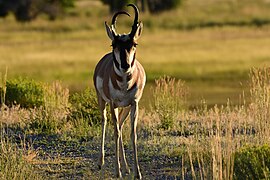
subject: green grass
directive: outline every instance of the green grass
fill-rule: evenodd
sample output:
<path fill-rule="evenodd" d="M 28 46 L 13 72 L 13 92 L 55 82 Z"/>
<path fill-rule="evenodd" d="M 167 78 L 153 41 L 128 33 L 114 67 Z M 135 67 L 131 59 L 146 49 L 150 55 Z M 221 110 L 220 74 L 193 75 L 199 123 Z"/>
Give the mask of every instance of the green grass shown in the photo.
<path fill-rule="evenodd" d="M 140 109 L 138 125 L 138 151 L 142 174 L 145 179 L 172 179 L 176 178 L 199 179 L 229 179 L 233 177 L 233 154 L 246 144 L 257 146 L 269 143 L 269 98 L 269 69 L 249 71 L 251 67 L 269 66 L 270 61 L 270 20 L 269 2 L 265 0 L 203 0 L 189 0 L 184 2 L 183 6 L 176 10 L 152 16 L 146 13 L 141 18 L 145 24 L 143 34 L 138 47 L 138 58 L 146 69 L 148 83 L 142 101 L 144 108 Z M 108 123 L 106 142 L 106 163 L 103 171 L 98 171 L 96 163 L 98 158 L 101 130 L 100 126 L 90 122 L 91 118 L 88 114 L 96 110 L 92 108 L 93 93 L 75 94 L 70 100 L 68 91 L 82 91 L 87 87 L 93 87 L 92 78 L 95 65 L 102 56 L 110 50 L 110 42 L 106 34 L 103 23 L 111 19 L 107 8 L 96 1 L 79 0 L 76 9 L 71 11 L 68 17 L 50 22 L 41 17 L 35 21 L 25 24 L 17 24 L 11 15 L 6 19 L 0 19 L 0 57 L 1 87 L 4 86 L 6 66 L 8 69 L 8 80 L 17 77 L 28 77 L 37 81 L 46 82 L 62 81 L 64 89 L 59 83 L 49 85 L 45 107 L 30 109 L 21 108 L 17 106 L 0 108 L 1 136 L 0 158 L 1 162 L 0 178 L 5 179 L 11 173 L 17 177 L 33 179 L 43 176 L 54 179 L 68 178 L 73 179 L 101 179 L 113 177 L 114 147 L 112 124 Z M 173 114 L 173 120 L 168 128 L 162 128 L 162 117 L 154 110 L 147 109 L 153 101 L 152 97 L 154 80 L 165 74 L 184 80 L 190 95 L 186 101 L 193 110 L 174 111 L 168 106 L 160 108 Z M 131 166 L 132 153 L 129 141 L 130 127 L 126 122 L 123 136 L 128 160 Z M 118 22 L 119 32 L 128 32 L 129 18 L 119 18 Z M 179 98 L 166 91 L 164 101 L 168 104 L 172 104 L 172 97 L 177 103 Z M 239 97 L 245 89 L 245 97 Z M 247 98 L 250 92 L 252 98 Z M 203 97 L 207 103 L 202 102 Z M 224 106 L 214 106 L 216 104 Z"/>
<path fill-rule="evenodd" d="M 14 179 L 37 180 L 42 178 L 42 176 L 37 173 L 31 163 L 32 160 L 37 156 L 37 152 L 22 139 L 21 140 L 20 142 L 14 142 L 13 139 L 14 134 L 11 133 L 6 131 L 1 122 L 0 127 L 0 141 L 1 145 L 0 150 L 0 179 L 5 179 L 9 180 Z"/>
<path fill-rule="evenodd" d="M 191 29 L 203 27 L 226 26 L 230 25 L 237 26 L 259 26 L 269 24 L 269 2 L 262 0 L 222 0 L 218 1 L 212 0 L 206 0 L 202 1 L 196 0 L 188 0 L 183 3 L 182 7 L 174 11 L 167 12 L 163 15 L 154 17 L 154 22 L 151 21 L 152 17 L 150 19 L 146 18 L 146 22 L 151 28 L 156 26 L 168 29 L 174 28 L 175 29 Z"/>
<path fill-rule="evenodd" d="M 269 25 L 259 27 L 253 22 L 254 18 L 261 21 L 270 19 L 269 3 L 259 0 L 255 2 L 250 0 L 240 1 L 222 1 L 218 2 L 210 0 L 203 2 L 196 0 L 185 1 L 179 9 L 162 14 L 151 16 L 145 13 L 141 18 L 145 25 L 143 35 L 139 42 L 138 51 L 138 58 L 146 69 L 148 85 L 147 89 L 153 84 L 154 80 L 165 74 L 184 80 L 190 88 L 191 96 L 188 103 L 192 105 L 197 104 L 204 98 L 211 104 L 225 104 L 229 97 L 237 104 L 239 95 L 247 86 L 248 72 L 251 67 L 269 65 L 270 53 L 270 46 Z M 103 25 L 104 21 L 110 21 L 110 16 L 107 8 L 96 2 L 78 1 L 77 7 L 72 14 L 64 19 L 60 19 L 54 22 L 49 22 L 45 19 L 41 18 L 26 24 L 17 24 L 11 15 L 6 19 L 0 19 L 0 72 L 4 72 L 8 66 L 8 79 L 20 76 L 27 76 L 36 80 L 48 82 L 59 80 L 70 87 L 71 92 L 80 91 L 88 87 L 93 87 L 92 76 L 95 65 L 104 54 L 110 51 L 110 42 Z M 130 20 L 125 17 L 118 20 L 119 32 L 127 32 Z M 234 21 L 240 25 L 230 26 L 230 21 Z M 148 102 L 143 99 L 143 104 L 147 106 Z M 202 26 L 201 23 L 210 24 L 209 26 Z M 210 22 L 216 22 L 222 25 L 215 25 Z M 241 26 L 241 22 L 247 23 Z M 194 27 L 191 31 L 189 27 Z M 147 95 L 149 90 L 145 91 Z"/>
<path fill-rule="evenodd" d="M 257 69 L 253 68 L 250 74 L 250 82 L 251 102 L 236 106 L 232 106 L 230 102 L 221 107 L 215 106 L 211 108 L 205 103 L 191 110 L 185 108 L 186 87 L 180 82 L 170 79 L 159 79 L 153 91 L 155 97 L 152 110 L 140 109 L 137 132 L 138 136 L 138 155 L 144 179 L 162 178 L 205 179 L 232 179 L 237 171 L 245 172 L 246 155 L 250 152 L 241 152 L 241 148 L 247 145 L 260 149 L 264 144 L 269 148 L 269 117 L 270 97 L 269 90 L 270 68 Z M 0 138 L 1 142 L 0 155 L 0 177 L 5 177 L 11 174 L 17 177 L 11 179 L 37 179 L 41 176 L 58 179 L 64 178 L 79 179 L 96 179 L 113 177 L 114 145 L 113 127 L 110 119 L 108 124 L 106 138 L 106 163 L 102 170 L 98 170 L 96 162 L 98 158 L 101 135 L 101 129 L 100 124 L 95 124 L 94 120 L 98 120 L 99 115 L 96 111 L 94 93 L 88 90 L 69 98 L 68 90 L 64 88 L 58 83 L 43 87 L 49 91 L 45 95 L 46 104 L 38 108 L 22 108 L 18 106 L 9 107 L 1 106 L 0 111 Z M 255 176 L 269 178 L 268 161 L 262 162 L 258 159 L 247 168 L 258 171 Z M 123 137 L 128 163 L 132 165 L 132 153 L 130 139 L 130 124 L 126 123 L 123 132 Z M 234 173 L 234 159 L 237 154 L 240 158 Z M 264 152 L 258 151 L 258 157 L 264 157 Z M 132 178 L 132 174 L 125 177 Z"/>

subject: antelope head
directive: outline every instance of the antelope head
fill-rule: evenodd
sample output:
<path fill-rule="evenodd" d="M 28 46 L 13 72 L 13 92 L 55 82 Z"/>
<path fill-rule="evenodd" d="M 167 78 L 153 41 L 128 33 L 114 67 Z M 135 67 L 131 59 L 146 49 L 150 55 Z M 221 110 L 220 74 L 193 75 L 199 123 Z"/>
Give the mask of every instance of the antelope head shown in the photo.
<path fill-rule="evenodd" d="M 137 41 L 141 35 L 143 26 L 142 22 L 138 22 L 139 11 L 137 7 L 133 4 L 126 5 L 129 6 L 133 7 L 135 14 L 134 20 L 131 31 L 129 34 L 118 34 L 116 31 L 116 24 L 117 16 L 121 14 L 126 14 L 124 15 L 130 16 L 130 14 L 124 11 L 120 11 L 116 13 L 115 13 L 112 19 L 112 23 L 110 27 L 108 25 L 105 21 L 105 25 L 107 33 L 107 34 L 112 41 L 113 54 L 114 58 L 114 63 L 120 72 L 125 73 L 129 72 L 135 61 L 135 60 Z"/>

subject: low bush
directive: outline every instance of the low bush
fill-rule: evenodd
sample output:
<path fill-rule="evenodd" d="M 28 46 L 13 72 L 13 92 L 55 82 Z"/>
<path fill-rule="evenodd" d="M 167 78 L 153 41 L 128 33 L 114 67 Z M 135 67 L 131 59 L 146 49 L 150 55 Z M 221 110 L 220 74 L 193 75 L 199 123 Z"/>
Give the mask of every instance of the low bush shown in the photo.
<path fill-rule="evenodd" d="M 6 85 L 5 104 L 9 106 L 15 105 L 18 104 L 22 107 L 25 108 L 30 108 L 39 107 L 43 105 L 44 105 L 44 89 L 41 83 L 39 83 L 29 79 L 17 78 L 19 79 L 7 80 Z"/>
<path fill-rule="evenodd" d="M 157 13 L 168 10 L 177 8 L 177 7 L 181 4 L 182 0 L 148 0 L 147 3 L 148 3 L 149 11 L 152 13 Z"/>
<path fill-rule="evenodd" d="M 70 105 L 69 100 L 69 91 L 68 89 L 63 87 L 59 82 L 55 82 L 51 84 L 43 84 L 44 97 L 43 98 L 44 105 L 40 107 L 33 110 L 32 113 L 32 120 L 29 124 L 30 129 L 38 133 L 53 133 L 61 131 L 65 126 L 67 123 L 67 118 L 69 114 Z"/>
<path fill-rule="evenodd" d="M 235 153 L 234 168 L 234 179 L 244 180 L 247 179 L 268 179 L 270 176 L 270 146 L 268 145 L 262 145 L 264 146 L 245 147 Z"/>
<path fill-rule="evenodd" d="M 134 3 L 134 0 L 113 0 L 115 1 L 107 0 L 101 0 L 103 3 L 109 5 L 110 9 L 111 14 L 112 13 L 116 11 L 122 10 L 126 5 L 130 3 Z"/>
<path fill-rule="evenodd" d="M 161 122 L 160 127 L 164 129 L 168 129 L 173 127 L 174 126 L 174 122 L 177 117 L 178 113 L 186 108 L 186 98 L 188 93 L 187 88 L 182 80 L 177 80 L 176 82 L 175 78 L 171 78 L 171 77 L 166 76 L 154 81 L 155 82 L 155 87 L 153 90 L 153 103 L 152 107 L 155 113 L 156 112 L 157 113 L 159 118 Z"/>
<path fill-rule="evenodd" d="M 96 125 L 100 123 L 100 113 L 98 108 L 96 95 L 95 91 L 90 89 L 86 89 L 86 90 L 80 93 L 76 93 L 71 96 L 70 99 L 71 107 L 70 118 L 74 120 L 77 119 L 82 119 L 86 121 L 87 121 L 90 126 Z"/>

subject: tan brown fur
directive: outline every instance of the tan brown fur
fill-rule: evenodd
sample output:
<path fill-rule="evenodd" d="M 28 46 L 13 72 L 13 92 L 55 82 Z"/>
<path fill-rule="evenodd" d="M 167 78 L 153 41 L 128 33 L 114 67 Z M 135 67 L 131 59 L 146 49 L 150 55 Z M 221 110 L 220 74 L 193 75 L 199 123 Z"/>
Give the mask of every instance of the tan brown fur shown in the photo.
<path fill-rule="evenodd" d="M 107 34 L 112 41 L 112 45 L 113 49 L 111 53 L 106 54 L 98 63 L 94 72 L 94 84 L 96 89 L 102 121 L 102 137 L 99 162 L 99 167 L 102 168 L 104 161 L 104 149 L 105 133 L 107 121 L 106 114 L 106 104 L 110 104 L 110 109 L 112 120 L 114 125 L 115 147 L 115 168 L 116 176 L 121 178 L 122 176 L 120 162 L 121 161 L 123 174 L 125 174 L 130 172 L 125 156 L 124 148 L 122 140 L 122 135 L 123 125 L 128 115 L 130 114 L 131 126 L 131 140 L 133 148 L 134 158 L 134 172 L 135 178 L 140 179 L 142 178 L 138 162 L 137 151 L 137 144 L 136 146 L 137 138 L 136 130 L 138 115 L 138 103 L 142 95 L 146 80 L 145 72 L 141 64 L 136 60 L 136 43 L 142 32 L 142 23 L 138 23 L 138 10 L 136 6 L 132 4 L 129 4 L 135 9 L 135 15 L 134 22 L 131 33 L 129 34 L 120 35 L 116 33 L 114 24 L 118 15 L 123 14 L 130 15 L 126 12 L 118 12 L 113 16 L 111 28 L 105 23 Z M 118 113 L 118 107 L 120 110 Z"/>

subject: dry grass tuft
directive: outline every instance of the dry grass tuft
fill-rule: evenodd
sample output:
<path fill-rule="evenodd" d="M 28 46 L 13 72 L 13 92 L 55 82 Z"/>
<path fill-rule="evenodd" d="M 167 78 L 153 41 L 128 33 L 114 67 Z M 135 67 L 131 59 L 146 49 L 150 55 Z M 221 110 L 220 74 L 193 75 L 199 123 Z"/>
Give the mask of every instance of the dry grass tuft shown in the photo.
<path fill-rule="evenodd" d="M 155 87 L 153 90 L 153 102 L 152 109 L 158 116 L 160 120 L 160 127 L 165 129 L 169 129 L 173 127 L 174 125 L 174 118 L 175 120 L 178 114 L 178 113 L 186 108 L 186 100 L 188 92 L 184 82 L 168 76 L 164 76 L 155 81 Z"/>
<path fill-rule="evenodd" d="M 14 179 L 18 179 L 33 180 L 43 178 L 35 172 L 34 168 L 31 163 L 36 156 L 37 155 L 37 151 L 32 148 L 25 141 L 21 140 L 21 141 L 22 142 L 18 143 L 13 142 L 12 136 L 6 134 L 7 132 L 3 130 L 2 126 L 1 125 L 0 144 L 1 144 L 0 149 L 0 179 L 5 179 L 9 180 Z"/>
<path fill-rule="evenodd" d="M 257 69 L 255 68 L 251 69 L 251 86 L 250 90 L 251 96 L 251 103 L 249 107 L 250 117 L 256 122 L 255 125 L 258 135 L 259 144 L 263 144 L 265 142 L 269 141 L 270 135 L 270 67 L 266 68 L 266 67 L 262 69 Z"/>

